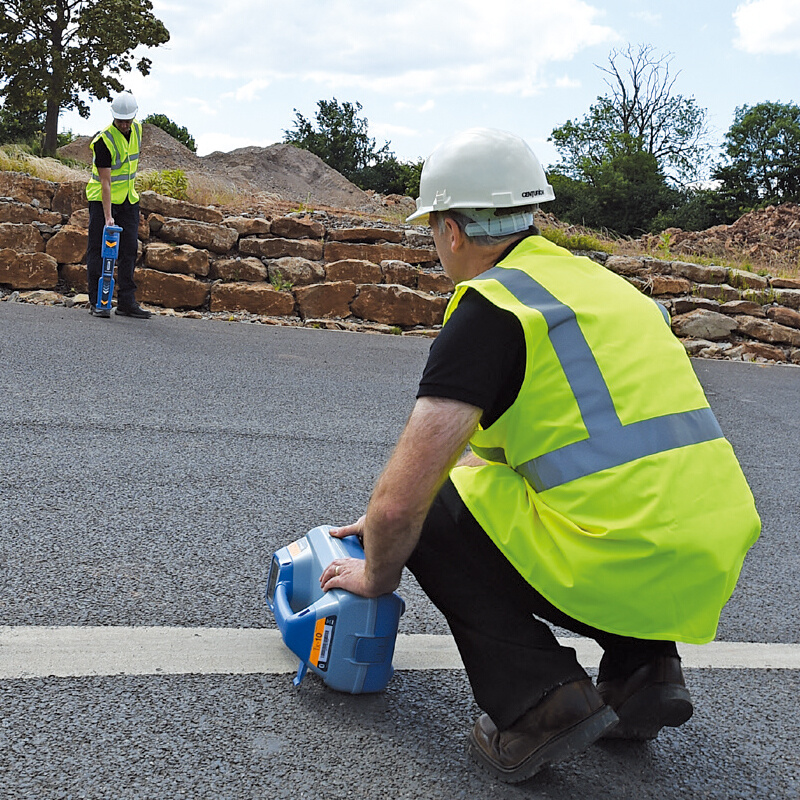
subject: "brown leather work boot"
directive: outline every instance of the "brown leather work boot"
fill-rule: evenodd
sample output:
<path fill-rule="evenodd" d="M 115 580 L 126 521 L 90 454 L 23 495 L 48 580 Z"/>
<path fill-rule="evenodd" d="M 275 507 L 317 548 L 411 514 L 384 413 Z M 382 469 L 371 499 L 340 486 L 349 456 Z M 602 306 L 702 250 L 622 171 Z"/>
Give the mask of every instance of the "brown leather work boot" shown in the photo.
<path fill-rule="evenodd" d="M 546 765 L 563 760 L 584 750 L 618 722 L 613 710 L 605 705 L 588 678 L 560 686 L 549 693 L 535 706 L 524 714 L 512 727 L 504 731 L 499 731 L 486 713 L 476 721 L 469 738 L 469 754 L 481 767 L 504 782 L 517 783 L 532 777 Z"/>
<path fill-rule="evenodd" d="M 628 679 L 603 681 L 598 683 L 597 688 L 605 703 L 613 708 L 619 717 L 619 725 L 604 735 L 608 738 L 619 738 L 643 741 L 655 739 L 662 727 L 679 727 L 692 716 L 693 708 L 683 675 L 679 658 L 675 656 L 663 656 L 639 668 Z"/>

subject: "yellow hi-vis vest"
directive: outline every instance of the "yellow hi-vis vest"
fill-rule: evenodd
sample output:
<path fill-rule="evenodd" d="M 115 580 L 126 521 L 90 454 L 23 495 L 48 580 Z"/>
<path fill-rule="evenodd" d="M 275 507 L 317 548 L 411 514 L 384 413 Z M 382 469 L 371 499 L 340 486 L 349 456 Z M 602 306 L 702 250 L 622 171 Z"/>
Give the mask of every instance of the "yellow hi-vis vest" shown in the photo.
<path fill-rule="evenodd" d="M 135 120 L 131 127 L 131 132 L 129 140 L 112 124 L 95 136 L 90 145 L 93 155 L 96 143 L 102 138 L 112 156 L 111 175 L 111 203 L 117 205 L 122 204 L 127 197 L 132 204 L 140 201 L 134 183 L 137 172 L 141 143 L 142 125 Z M 93 161 L 91 177 L 87 184 L 86 193 L 88 201 L 102 201 L 102 189 L 99 173 Z"/>
<path fill-rule="evenodd" d="M 734 589 L 746 552 L 758 537 L 760 524 L 751 493 L 731 447 L 722 433 L 682 346 L 665 323 L 664 310 L 624 280 L 587 258 L 577 257 L 539 236 L 525 238 L 499 265 L 457 286 L 446 313 L 446 322 L 469 286 L 519 319 L 524 333 L 527 364 L 522 386 L 513 405 L 487 429 L 478 428 L 470 442 L 473 452 L 490 463 L 479 467 L 456 467 L 450 474 L 459 494 L 477 521 L 524 578 L 548 600 L 571 617 L 602 630 L 630 637 L 704 643 L 714 639 L 721 610 Z"/>

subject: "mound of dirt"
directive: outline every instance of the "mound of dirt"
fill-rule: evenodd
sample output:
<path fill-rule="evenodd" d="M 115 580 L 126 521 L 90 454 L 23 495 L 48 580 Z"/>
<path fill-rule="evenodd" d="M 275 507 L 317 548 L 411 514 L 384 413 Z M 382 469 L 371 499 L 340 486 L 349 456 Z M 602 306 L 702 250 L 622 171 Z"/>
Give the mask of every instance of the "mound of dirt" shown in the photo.
<path fill-rule="evenodd" d="M 772 206 L 746 213 L 732 224 L 715 226 L 704 231 L 688 232 L 678 228 L 668 228 L 661 236 L 669 236 L 669 246 L 672 253 L 716 257 L 722 257 L 736 252 L 743 253 L 754 259 L 768 263 L 782 257 L 800 252 L 800 205 L 788 203 L 778 206 Z M 658 246 L 661 237 L 651 235 L 642 239 L 643 243 Z"/>
<path fill-rule="evenodd" d="M 327 165 L 314 154 L 287 144 L 276 144 L 265 148 L 245 147 L 226 153 L 217 151 L 201 158 L 156 125 L 144 124 L 139 172 L 182 169 L 190 180 L 210 179 L 232 184 L 240 191 L 249 194 L 265 193 L 279 198 L 283 201 L 369 212 L 378 211 L 382 206 L 375 198 L 360 189 Z M 59 156 L 91 164 L 90 137 L 78 137 L 75 141 L 58 149 Z"/>

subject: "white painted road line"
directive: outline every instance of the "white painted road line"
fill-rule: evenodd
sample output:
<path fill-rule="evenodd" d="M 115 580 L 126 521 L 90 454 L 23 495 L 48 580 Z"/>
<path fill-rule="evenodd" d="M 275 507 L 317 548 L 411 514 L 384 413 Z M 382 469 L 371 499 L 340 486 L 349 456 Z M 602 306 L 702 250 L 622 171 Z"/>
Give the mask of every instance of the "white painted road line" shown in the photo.
<path fill-rule="evenodd" d="M 0 679 L 129 675 L 206 674 L 278 674 L 295 672 L 299 661 L 284 645 L 277 630 L 158 627 L 78 627 L 0 626 Z M 684 667 L 726 669 L 800 669 L 800 644 L 780 644 L 715 642 L 707 645 L 679 645 Z M 463 669 L 462 663 L 452 637 L 444 635 L 413 635 L 399 634 L 393 663 L 396 670 Z M 602 651 L 593 641 L 581 638 L 560 638 L 561 643 L 575 648 L 580 662 L 587 667 L 597 667 Z"/>

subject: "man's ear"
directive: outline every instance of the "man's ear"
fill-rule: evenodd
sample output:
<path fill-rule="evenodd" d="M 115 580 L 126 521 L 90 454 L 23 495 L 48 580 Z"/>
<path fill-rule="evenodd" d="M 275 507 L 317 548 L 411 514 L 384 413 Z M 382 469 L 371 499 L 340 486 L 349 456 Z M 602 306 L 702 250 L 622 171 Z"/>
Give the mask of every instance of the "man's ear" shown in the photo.
<path fill-rule="evenodd" d="M 456 222 L 449 217 L 445 217 L 444 220 L 446 229 L 445 233 L 448 246 L 451 252 L 456 252 L 462 248 L 466 240 L 466 236 Z"/>

